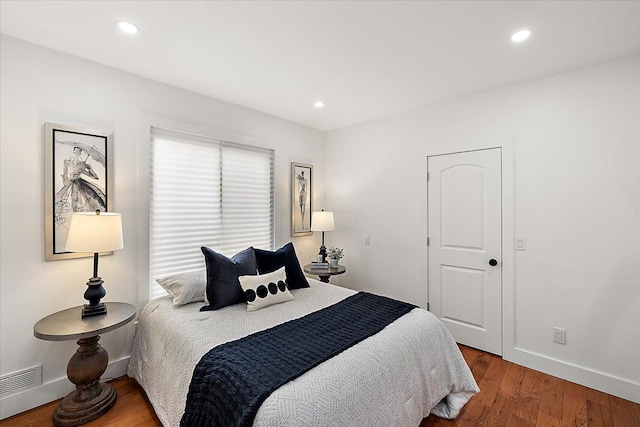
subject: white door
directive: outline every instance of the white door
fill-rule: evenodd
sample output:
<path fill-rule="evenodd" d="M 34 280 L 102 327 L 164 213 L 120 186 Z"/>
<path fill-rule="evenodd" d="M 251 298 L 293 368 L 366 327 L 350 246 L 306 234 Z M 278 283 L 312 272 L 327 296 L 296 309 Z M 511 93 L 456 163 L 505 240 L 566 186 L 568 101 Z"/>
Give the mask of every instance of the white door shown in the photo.
<path fill-rule="evenodd" d="M 428 253 L 429 267 L 428 282 L 430 311 L 440 318 L 457 342 L 498 355 L 502 355 L 502 336 L 501 199 L 501 148 L 490 149 L 428 157 L 428 224 L 429 240 Z"/>

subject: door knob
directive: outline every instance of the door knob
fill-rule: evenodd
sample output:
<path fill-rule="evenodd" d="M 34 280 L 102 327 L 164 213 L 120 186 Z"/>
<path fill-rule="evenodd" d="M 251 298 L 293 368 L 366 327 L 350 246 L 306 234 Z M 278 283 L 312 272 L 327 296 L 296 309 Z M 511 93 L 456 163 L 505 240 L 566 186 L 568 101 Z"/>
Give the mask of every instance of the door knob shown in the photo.
<path fill-rule="evenodd" d="M 491 266 L 496 266 L 498 263 L 496 259 L 490 259 L 489 264 Z"/>

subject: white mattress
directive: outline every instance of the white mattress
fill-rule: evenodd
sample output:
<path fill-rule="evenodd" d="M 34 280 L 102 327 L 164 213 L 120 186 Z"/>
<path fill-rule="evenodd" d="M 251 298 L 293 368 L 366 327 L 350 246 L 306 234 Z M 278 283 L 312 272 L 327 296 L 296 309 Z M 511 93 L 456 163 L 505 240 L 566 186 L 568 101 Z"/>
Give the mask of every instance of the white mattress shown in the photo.
<path fill-rule="evenodd" d="M 426 310 L 416 308 L 375 335 L 366 339 L 283 386 L 266 399 L 256 416 L 253 426 L 416 426 L 431 412 L 441 417 L 454 418 L 465 403 L 479 390 L 455 342 L 440 321 Z M 164 427 L 178 426 L 183 413 L 190 381 L 194 368 L 202 356 L 215 346 L 279 324 L 331 305 L 356 292 L 310 279 L 311 287 L 292 291 L 296 299 L 249 313 L 243 303 L 215 311 L 199 312 L 201 302 L 174 308 L 169 297 L 159 298 L 148 303 L 141 312 L 127 374 L 140 382 Z"/>

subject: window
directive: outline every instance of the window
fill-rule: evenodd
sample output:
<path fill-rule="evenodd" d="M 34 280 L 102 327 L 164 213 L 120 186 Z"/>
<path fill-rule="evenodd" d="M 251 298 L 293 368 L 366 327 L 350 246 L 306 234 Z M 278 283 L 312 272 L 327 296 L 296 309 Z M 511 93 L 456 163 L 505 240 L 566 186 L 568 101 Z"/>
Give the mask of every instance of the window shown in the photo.
<path fill-rule="evenodd" d="M 273 151 L 160 129 L 152 128 L 151 137 L 149 299 L 164 295 L 165 291 L 155 282 L 157 278 L 176 273 L 204 268 L 204 259 L 199 247 L 206 246 L 229 257 L 250 246 L 266 249 L 274 249 L 274 216 Z"/>

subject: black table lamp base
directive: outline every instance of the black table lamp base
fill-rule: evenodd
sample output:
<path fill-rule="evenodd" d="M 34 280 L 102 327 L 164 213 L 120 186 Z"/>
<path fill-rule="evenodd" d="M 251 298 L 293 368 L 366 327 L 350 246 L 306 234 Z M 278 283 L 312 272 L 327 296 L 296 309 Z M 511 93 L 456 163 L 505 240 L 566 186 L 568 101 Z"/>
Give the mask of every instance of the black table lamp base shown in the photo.
<path fill-rule="evenodd" d="M 326 262 L 326 257 L 327 255 L 326 248 L 323 244 L 320 248 L 319 253 L 320 259 L 321 257 L 321 262 Z"/>
<path fill-rule="evenodd" d="M 326 262 L 326 258 L 327 254 L 324 239 L 324 231 L 322 231 L 322 243 L 320 247 L 319 254 L 319 255 L 321 258 L 321 262 Z"/>
<path fill-rule="evenodd" d="M 89 301 L 89 304 L 85 304 L 82 311 L 82 318 L 93 316 L 103 315 L 107 313 L 107 309 L 104 303 L 100 302 L 100 299 L 106 295 L 106 291 L 102 285 L 105 282 L 99 277 L 91 277 L 87 283 L 88 287 L 84 294 L 84 298 Z"/>

